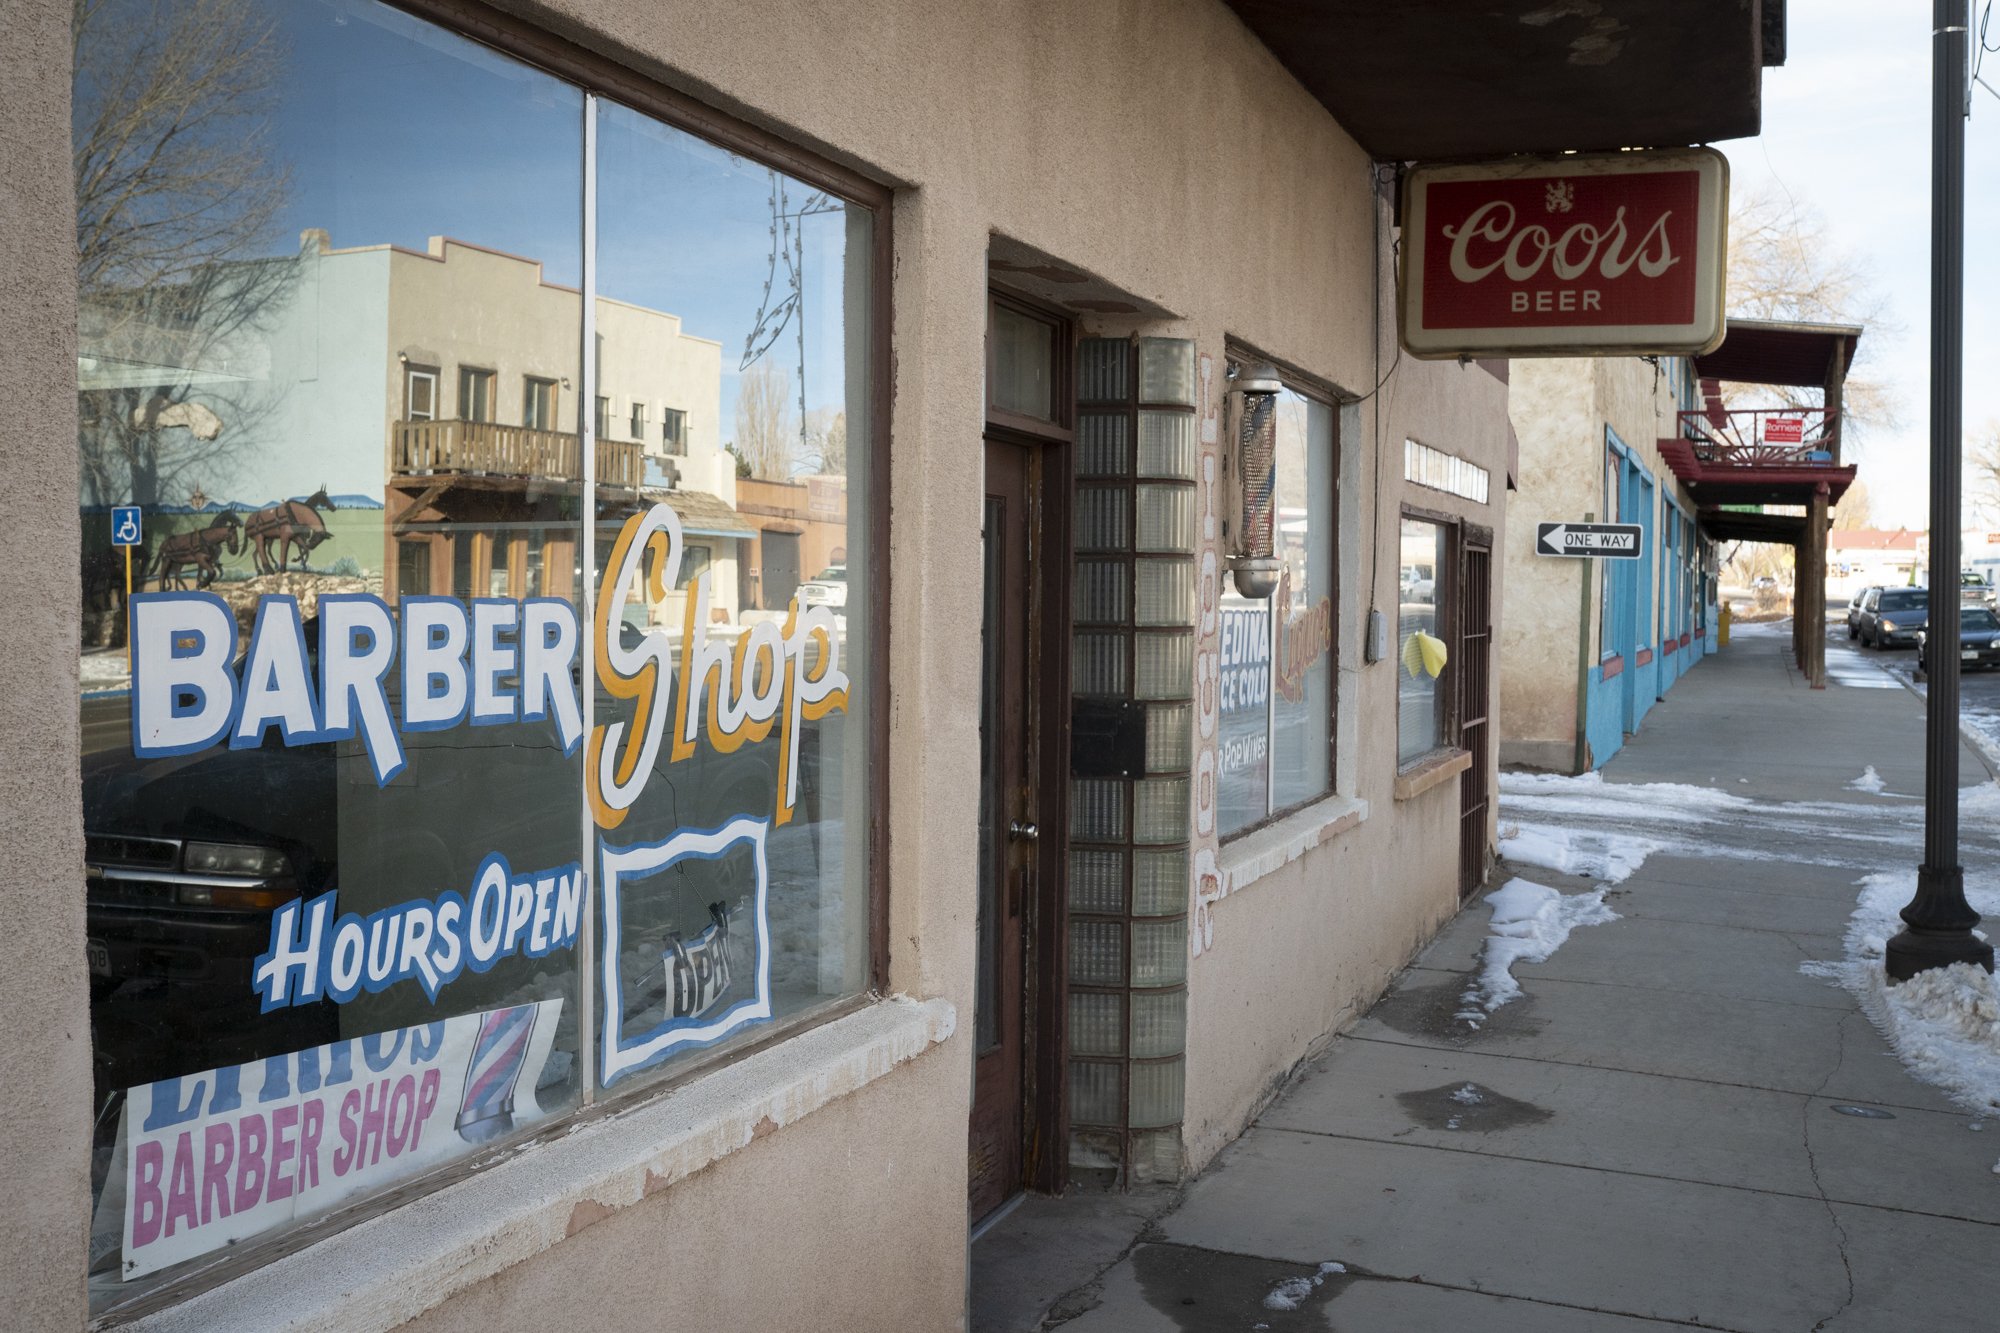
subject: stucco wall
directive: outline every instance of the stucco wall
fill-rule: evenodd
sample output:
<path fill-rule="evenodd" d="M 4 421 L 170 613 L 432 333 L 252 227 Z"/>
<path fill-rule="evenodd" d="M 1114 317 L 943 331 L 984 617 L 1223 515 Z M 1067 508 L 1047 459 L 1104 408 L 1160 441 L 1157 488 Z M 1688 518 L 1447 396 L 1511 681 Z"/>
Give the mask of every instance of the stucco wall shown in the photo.
<path fill-rule="evenodd" d="M 76 485 L 74 206 L 69 155 L 70 5 L 64 0 L 27 0 L 9 6 L 0 54 L 0 193 L 0 373 L 13 391 L 13 427 L 0 435 L 0 474 L 5 476 L 11 521 L 0 527 L 0 611 L 9 629 L 0 644 L 0 713 L 8 762 L 0 766 L 0 897 L 7 909 L 7 928 L 0 932 L 0 1003 L 9 1017 L 0 1045 L 0 1183 L 7 1200 L 0 1226 L 0 1321 L 21 1329 L 70 1329 L 83 1324 L 91 1080 L 87 984 L 84 963 L 83 865 L 76 713 L 79 630 Z"/>
<path fill-rule="evenodd" d="M 1603 427 L 1596 400 L 1594 366 L 1587 360 L 1531 359 L 1511 363 L 1509 412 L 1519 441 L 1518 490 L 1508 496 L 1509 530 L 1504 563 L 1511 612 L 1499 625 L 1501 749 L 1504 761 L 1566 769 L 1572 765 L 1577 715 L 1577 665 L 1580 651 L 1595 661 L 1597 585 L 1593 584 L 1590 615 L 1579 640 L 1580 580 L 1596 573 L 1589 563 L 1535 555 L 1535 526 L 1542 522 L 1606 518 L 1603 494 Z"/>
<path fill-rule="evenodd" d="M 954 1328 L 962 1316 L 963 1185 L 957 1191 L 960 1235 L 947 1224 L 929 1237 L 915 1230 L 905 1208 L 923 1173 L 943 1158 L 964 1158 L 964 1121 L 908 1114 L 909 1106 L 950 1105 L 962 1096 L 952 1061 L 932 1057 L 906 1065 L 861 1095 L 834 1101 L 797 1127 L 774 1134 L 629 1208 L 601 1215 L 587 1209 L 572 1215 L 570 1237 L 540 1262 L 520 1265 L 404 1326 L 416 1333 L 487 1333 L 511 1329 L 921 1330 Z"/>

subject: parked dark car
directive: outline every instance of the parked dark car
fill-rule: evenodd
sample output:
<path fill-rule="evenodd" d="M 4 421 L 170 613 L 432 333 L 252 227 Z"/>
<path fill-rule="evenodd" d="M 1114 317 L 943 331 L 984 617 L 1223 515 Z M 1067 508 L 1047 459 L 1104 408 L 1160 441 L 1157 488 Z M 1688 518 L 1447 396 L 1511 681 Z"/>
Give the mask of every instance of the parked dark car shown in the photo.
<path fill-rule="evenodd" d="M 1864 598 L 1858 618 L 1858 637 L 1865 646 L 1877 649 L 1916 645 L 1919 631 L 1924 628 L 1928 617 L 1928 590 L 1923 588 L 1896 587 L 1871 590 Z"/>
<path fill-rule="evenodd" d="M 1963 606 L 1960 611 L 1959 650 L 1963 668 L 2000 669 L 2000 617 L 1984 606 Z M 1918 649 L 1920 656 L 1930 651 L 1930 635 L 1928 626 L 1918 634 Z M 1940 646 L 1945 642 L 1940 635 Z"/>
<path fill-rule="evenodd" d="M 1882 592 L 1880 585 L 1861 588 L 1853 595 L 1846 609 L 1846 622 L 1848 637 L 1852 640 L 1858 638 L 1860 616 L 1863 605 L 1869 594 Z"/>

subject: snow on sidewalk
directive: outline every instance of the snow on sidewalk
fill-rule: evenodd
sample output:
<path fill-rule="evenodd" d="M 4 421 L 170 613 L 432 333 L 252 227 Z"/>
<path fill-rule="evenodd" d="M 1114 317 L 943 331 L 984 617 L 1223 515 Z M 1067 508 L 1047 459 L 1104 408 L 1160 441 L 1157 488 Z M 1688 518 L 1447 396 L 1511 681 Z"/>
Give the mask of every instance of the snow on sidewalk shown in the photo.
<path fill-rule="evenodd" d="M 1575 927 L 1608 923 L 1620 919 L 1604 902 L 1604 886 L 1584 894 L 1564 895 L 1552 888 L 1516 877 L 1484 899 L 1492 914 L 1477 981 L 1459 997 L 1463 1007 L 1454 1017 L 1477 1028 L 1487 1015 L 1524 993 L 1510 970 L 1517 962 L 1544 963 L 1565 943 Z"/>
<path fill-rule="evenodd" d="M 1942 1089 L 1957 1104 L 1976 1115 L 2000 1115 L 2000 995 L 1991 976 L 1970 963 L 1924 972 L 1907 982 L 1889 985 L 1884 966 L 1885 943 L 1904 928 L 1898 911 L 1912 899 L 1916 885 L 1915 870 L 1871 874 L 1860 881 L 1861 894 L 1846 931 L 1842 959 L 1800 963 L 1802 973 L 1831 980 L 1850 992 L 1912 1075 Z M 1989 921 L 2000 916 L 2000 886 L 1989 879 L 1984 885 L 1967 884 L 1967 901 Z"/>

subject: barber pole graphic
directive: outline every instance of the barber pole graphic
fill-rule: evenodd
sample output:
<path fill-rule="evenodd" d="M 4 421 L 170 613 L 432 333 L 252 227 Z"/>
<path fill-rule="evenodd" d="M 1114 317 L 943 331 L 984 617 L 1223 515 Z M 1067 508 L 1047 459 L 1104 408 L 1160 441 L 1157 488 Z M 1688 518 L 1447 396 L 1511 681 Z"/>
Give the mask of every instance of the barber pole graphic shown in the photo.
<path fill-rule="evenodd" d="M 526 1059 L 536 1015 L 535 1004 L 490 1012 L 483 1017 L 467 1070 L 463 1096 L 455 1127 L 466 1141 L 477 1143 L 503 1135 L 513 1129 L 516 1085 Z"/>
<path fill-rule="evenodd" d="M 1689 149 L 1506 160 L 1483 164 L 1414 168 L 1405 179 L 1399 314 L 1404 347 L 1417 357 L 1647 353 L 1680 354 L 1711 350 L 1722 338 L 1727 199 L 1727 160 L 1711 149 Z"/>

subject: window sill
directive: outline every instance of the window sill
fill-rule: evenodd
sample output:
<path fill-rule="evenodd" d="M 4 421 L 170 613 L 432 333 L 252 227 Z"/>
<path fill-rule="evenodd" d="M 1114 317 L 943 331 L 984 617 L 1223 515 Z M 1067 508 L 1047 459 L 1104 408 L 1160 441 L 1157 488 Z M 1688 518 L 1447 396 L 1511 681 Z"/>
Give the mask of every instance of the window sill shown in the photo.
<path fill-rule="evenodd" d="M 1472 760 L 1471 752 L 1462 749 L 1446 748 L 1420 759 L 1399 771 L 1394 782 L 1394 798 L 1399 801 L 1412 799 L 1436 787 L 1470 768 Z"/>
<path fill-rule="evenodd" d="M 1221 846 L 1219 859 L 1225 895 L 1242 890 L 1328 840 L 1365 821 L 1370 811 L 1366 800 L 1333 794 Z"/>
<path fill-rule="evenodd" d="M 399 1327 L 472 1286 L 553 1248 L 560 1242 L 828 1104 L 860 1089 L 951 1037 L 956 1013 L 947 1000 L 895 997 L 819 1025 L 616 1115 L 577 1126 L 565 1136 L 535 1145 L 512 1158 L 122 1327 L 155 1331 L 269 1326 L 274 1312 L 285 1311 L 291 1328 L 367 1333 Z"/>

